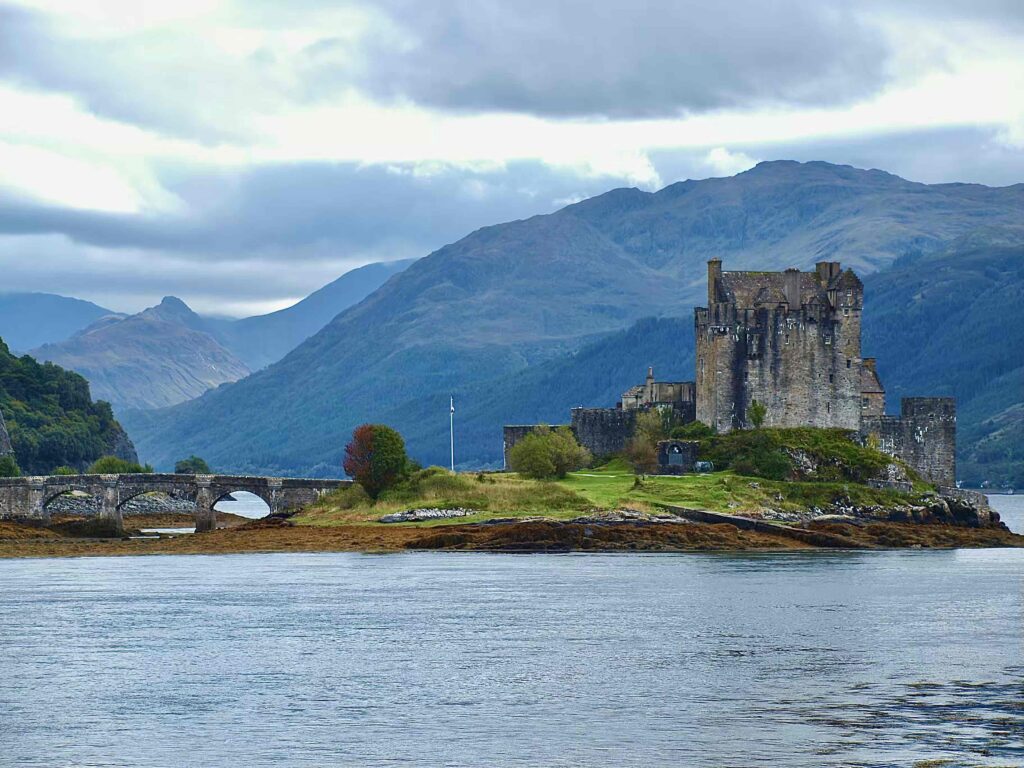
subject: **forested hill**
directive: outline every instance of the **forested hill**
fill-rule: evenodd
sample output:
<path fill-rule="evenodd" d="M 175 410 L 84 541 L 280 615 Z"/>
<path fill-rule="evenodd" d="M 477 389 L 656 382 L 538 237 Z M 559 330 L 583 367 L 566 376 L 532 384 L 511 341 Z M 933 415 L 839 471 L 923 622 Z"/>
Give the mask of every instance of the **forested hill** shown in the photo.
<path fill-rule="evenodd" d="M 0 410 L 4 417 L 18 464 L 23 474 L 47 474 L 60 465 L 83 469 L 103 455 L 116 455 L 129 460 L 136 460 L 134 447 L 119 423 L 114 418 L 109 403 L 92 401 L 88 384 L 83 377 L 52 364 L 41 364 L 30 356 L 16 357 L 11 354 L 6 344 L 0 338 Z"/>

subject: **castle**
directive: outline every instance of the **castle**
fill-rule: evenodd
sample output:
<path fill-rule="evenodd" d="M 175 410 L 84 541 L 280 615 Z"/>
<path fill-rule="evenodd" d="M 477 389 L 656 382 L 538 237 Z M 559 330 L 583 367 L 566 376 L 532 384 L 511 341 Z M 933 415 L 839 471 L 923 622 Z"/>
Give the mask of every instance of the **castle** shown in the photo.
<path fill-rule="evenodd" d="M 570 426 L 581 444 L 598 457 L 621 451 L 632 435 L 637 413 L 654 408 L 674 408 L 683 424 L 696 419 L 722 432 L 751 427 L 750 410 L 755 401 L 764 406 L 764 425 L 782 427 L 812 426 L 842 428 L 857 432 L 864 441 L 872 436 L 882 450 L 903 460 L 927 480 L 946 487 L 955 485 L 955 401 L 951 398 L 903 398 L 900 416 L 885 416 L 885 394 L 873 358 L 861 357 L 861 331 L 864 285 L 851 269 L 842 270 L 839 262 L 819 262 L 813 272 L 788 269 L 783 272 L 723 271 L 720 259 L 708 261 L 708 306 L 695 308 L 696 382 L 656 382 L 650 369 L 645 383 L 628 389 L 614 408 L 574 408 Z M 535 426 L 505 426 L 505 458 L 512 446 Z"/>

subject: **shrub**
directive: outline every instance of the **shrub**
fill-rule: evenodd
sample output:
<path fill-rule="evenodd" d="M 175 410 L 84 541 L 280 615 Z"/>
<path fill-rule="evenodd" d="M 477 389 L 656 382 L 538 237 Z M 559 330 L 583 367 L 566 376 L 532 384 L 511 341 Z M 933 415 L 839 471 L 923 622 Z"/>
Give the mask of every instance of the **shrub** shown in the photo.
<path fill-rule="evenodd" d="M 761 429 L 767 414 L 767 409 L 764 404 L 755 399 L 752 402 L 748 410 L 748 417 L 751 424 L 755 429 Z"/>
<path fill-rule="evenodd" d="M 516 472 L 535 479 L 548 479 L 565 477 L 568 472 L 581 468 L 589 464 L 592 458 L 590 452 L 579 444 L 568 427 L 560 427 L 554 430 L 546 426 L 540 426 L 517 443 L 511 450 L 509 456 L 511 467 Z"/>
<path fill-rule="evenodd" d="M 149 465 L 142 465 L 113 456 L 103 456 L 92 464 L 86 471 L 87 474 L 132 474 L 153 473 L 153 468 Z"/>
<path fill-rule="evenodd" d="M 0 477 L 16 477 L 20 476 L 20 470 L 14 456 L 9 454 L 0 457 Z"/>
<path fill-rule="evenodd" d="M 669 435 L 671 439 L 694 440 L 701 440 L 715 435 L 716 433 L 713 428 L 699 421 L 695 421 L 688 424 L 675 427 L 670 431 Z"/>
<path fill-rule="evenodd" d="M 658 441 L 666 439 L 668 432 L 665 418 L 658 408 L 641 412 L 637 416 L 634 431 L 634 439 L 638 438 L 648 443 L 652 448 L 656 446 Z"/>
<path fill-rule="evenodd" d="M 395 430 L 383 424 L 363 424 L 353 431 L 352 439 L 346 447 L 342 469 L 361 486 L 371 498 L 376 499 L 383 490 L 394 485 L 408 473 L 409 461 L 402 436 Z"/>
<path fill-rule="evenodd" d="M 653 472 L 657 466 L 657 451 L 654 445 L 645 436 L 637 435 L 626 444 L 625 457 L 637 475 L 641 475 Z"/>
<path fill-rule="evenodd" d="M 174 474 L 211 474 L 211 469 L 205 460 L 192 454 L 190 457 L 180 460 L 175 463 Z"/>
<path fill-rule="evenodd" d="M 52 470 L 50 474 L 58 476 L 64 476 L 75 475 L 79 474 L 79 470 L 69 466 L 59 466 Z"/>

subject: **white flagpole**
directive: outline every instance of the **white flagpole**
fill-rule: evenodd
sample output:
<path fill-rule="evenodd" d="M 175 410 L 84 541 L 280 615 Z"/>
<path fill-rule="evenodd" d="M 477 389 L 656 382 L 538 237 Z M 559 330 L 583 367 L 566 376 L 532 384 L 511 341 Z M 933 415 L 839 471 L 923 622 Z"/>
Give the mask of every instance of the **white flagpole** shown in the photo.
<path fill-rule="evenodd" d="M 455 410 L 454 407 L 453 396 L 450 396 L 450 437 L 451 459 L 451 470 L 454 474 L 454 414 Z"/>

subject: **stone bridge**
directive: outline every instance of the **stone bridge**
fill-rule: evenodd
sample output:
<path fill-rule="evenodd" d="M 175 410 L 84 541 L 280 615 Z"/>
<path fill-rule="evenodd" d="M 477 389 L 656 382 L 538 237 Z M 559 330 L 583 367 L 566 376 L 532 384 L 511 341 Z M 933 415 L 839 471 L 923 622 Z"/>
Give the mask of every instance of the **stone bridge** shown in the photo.
<path fill-rule="evenodd" d="M 297 510 L 315 501 L 326 492 L 350 485 L 351 481 L 344 480 L 279 478 L 246 476 L 168 474 L 122 474 L 118 475 L 67 475 L 0 478 L 0 518 L 31 518 L 49 522 L 48 505 L 60 495 L 73 491 L 81 491 L 100 499 L 100 517 L 108 522 L 113 530 L 123 532 L 122 506 L 131 499 L 145 493 L 160 492 L 176 498 L 188 499 L 196 504 L 196 532 L 214 530 L 216 522 L 215 504 L 233 492 L 247 491 L 263 499 L 272 513 Z"/>

